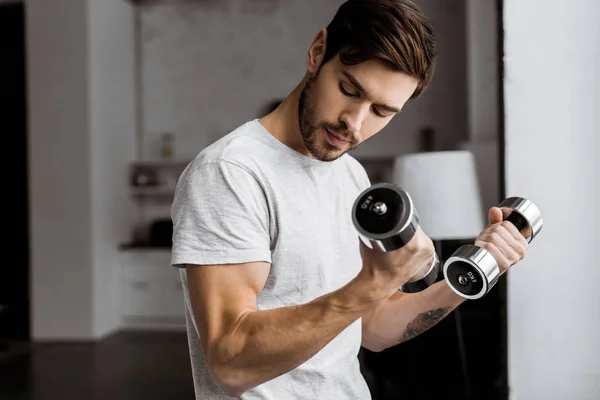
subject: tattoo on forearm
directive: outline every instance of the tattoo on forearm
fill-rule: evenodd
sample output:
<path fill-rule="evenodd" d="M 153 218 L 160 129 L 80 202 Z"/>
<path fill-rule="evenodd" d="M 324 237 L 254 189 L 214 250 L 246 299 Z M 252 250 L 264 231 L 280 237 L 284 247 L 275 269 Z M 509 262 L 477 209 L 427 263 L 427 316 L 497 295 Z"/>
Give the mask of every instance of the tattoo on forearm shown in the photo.
<path fill-rule="evenodd" d="M 440 308 L 428 311 L 420 314 L 412 321 L 408 324 L 401 338 L 400 342 L 406 341 L 415 337 L 429 329 L 435 325 L 447 315 L 451 310 L 451 308 Z"/>

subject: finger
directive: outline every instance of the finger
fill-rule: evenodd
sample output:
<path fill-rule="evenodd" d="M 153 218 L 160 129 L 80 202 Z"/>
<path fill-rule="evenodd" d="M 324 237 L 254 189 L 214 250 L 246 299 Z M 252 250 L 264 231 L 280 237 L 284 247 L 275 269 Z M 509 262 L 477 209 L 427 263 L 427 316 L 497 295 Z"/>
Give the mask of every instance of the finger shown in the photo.
<path fill-rule="evenodd" d="M 503 215 L 501 210 L 497 207 L 493 207 L 489 209 L 488 213 L 488 217 L 489 225 L 491 225 L 502 222 L 503 218 Z"/>
<path fill-rule="evenodd" d="M 512 254 L 516 255 L 516 258 L 510 259 L 515 263 L 523 259 L 526 255 L 528 245 L 523 235 L 519 234 L 515 226 L 511 222 L 504 221 L 503 223 L 495 225 L 490 231 L 495 232 L 502 236 L 502 237 L 510 247 L 512 251 Z M 509 253 L 505 255 L 510 258 Z"/>
<path fill-rule="evenodd" d="M 504 221 L 501 223 L 509 232 L 520 244 L 526 248 L 528 247 L 528 243 L 522 233 L 518 230 L 514 224 L 508 221 Z"/>
<path fill-rule="evenodd" d="M 481 240 L 475 241 L 475 245 L 489 252 L 495 260 L 502 274 L 510 267 L 510 263 L 503 254 L 494 243 L 489 242 Z"/>
<path fill-rule="evenodd" d="M 489 241 L 496 245 L 507 259 L 511 265 L 515 264 L 521 259 L 521 255 L 523 251 L 522 247 L 518 241 L 501 225 L 495 225 L 489 234 Z"/>

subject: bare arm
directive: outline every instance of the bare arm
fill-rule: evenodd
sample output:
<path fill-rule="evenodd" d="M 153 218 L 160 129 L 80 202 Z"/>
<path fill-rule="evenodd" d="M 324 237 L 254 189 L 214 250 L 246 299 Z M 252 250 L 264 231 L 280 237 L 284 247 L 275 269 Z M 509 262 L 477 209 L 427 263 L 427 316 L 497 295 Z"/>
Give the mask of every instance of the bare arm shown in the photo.
<path fill-rule="evenodd" d="M 318 298 L 306 304 L 261 311 L 256 311 L 256 300 L 266 281 L 271 266 L 267 263 L 250 263 L 246 264 L 211 266 L 187 266 L 189 291 L 195 318 L 200 334 L 208 368 L 218 385 L 230 396 L 237 396 L 249 389 L 289 371 L 303 363 L 314 355 L 349 325 L 381 303 L 390 293 L 390 288 L 379 288 L 363 272 L 341 289 Z"/>
<path fill-rule="evenodd" d="M 380 351 L 411 339 L 426 331 L 434 326 L 462 303 L 465 299 L 455 294 L 443 280 L 421 292 L 413 294 L 408 294 L 397 292 L 363 318 L 363 347 L 373 351 Z"/>
<path fill-rule="evenodd" d="M 434 326 L 466 300 L 454 293 L 448 286 L 446 282 L 441 281 L 424 291 L 414 294 L 405 294 L 397 292 L 363 318 L 363 346 L 374 351 L 380 351 L 415 337 Z M 475 239 L 475 245 L 483 248 L 490 252 L 498 263 L 502 274 L 525 257 L 528 245 L 523 237 L 511 222 L 502 222 L 502 212 L 496 207 L 489 210 L 489 226 Z"/>

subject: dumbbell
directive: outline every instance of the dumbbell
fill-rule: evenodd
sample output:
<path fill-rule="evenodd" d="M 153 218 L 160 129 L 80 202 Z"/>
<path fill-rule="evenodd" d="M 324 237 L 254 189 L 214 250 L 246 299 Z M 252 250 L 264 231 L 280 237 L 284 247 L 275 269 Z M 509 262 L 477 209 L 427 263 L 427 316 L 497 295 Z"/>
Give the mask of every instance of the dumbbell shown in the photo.
<path fill-rule="evenodd" d="M 500 276 L 500 270 L 498 264 L 491 254 L 484 249 L 474 245 L 463 245 L 457 249 L 449 259 L 444 263 L 443 270 L 444 278 L 452 290 L 458 295 L 470 300 L 482 298 L 494 287 Z M 536 205 L 527 199 L 516 197 L 510 197 L 501 202 L 498 207 L 502 210 L 503 220 L 511 222 L 525 238 L 529 243 L 538 235 L 543 225 L 543 220 L 540 211 Z"/>
<path fill-rule="evenodd" d="M 417 231 L 419 226 L 418 215 L 410 195 L 402 188 L 396 185 L 388 183 L 378 183 L 364 190 L 355 200 L 352 210 L 352 217 L 353 223 L 363 243 L 370 248 L 385 252 L 398 250 L 409 242 Z M 423 278 L 410 281 L 401 286 L 398 290 L 408 293 L 420 292 L 436 282 L 440 274 L 440 263 L 436 254 L 428 272 Z"/>

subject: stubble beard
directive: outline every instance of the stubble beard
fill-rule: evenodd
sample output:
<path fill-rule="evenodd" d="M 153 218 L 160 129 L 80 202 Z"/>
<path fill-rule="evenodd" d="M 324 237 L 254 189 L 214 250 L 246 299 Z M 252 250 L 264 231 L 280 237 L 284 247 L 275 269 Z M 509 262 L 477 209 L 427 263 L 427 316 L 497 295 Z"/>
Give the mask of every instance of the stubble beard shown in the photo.
<path fill-rule="evenodd" d="M 323 122 L 320 123 L 316 122 L 316 114 L 314 96 L 314 84 L 318 76 L 318 71 L 314 76 L 310 77 L 302 90 L 299 98 L 298 113 L 299 128 L 305 145 L 311 154 L 318 160 L 327 162 L 334 161 L 350 150 L 356 149 L 357 145 L 356 141 L 351 134 L 347 133 L 347 128 L 343 122 L 337 125 Z M 319 145 L 317 135 L 319 131 L 327 129 L 335 133 L 347 140 L 351 141 L 351 146 L 346 150 L 340 152 L 340 149 L 325 141 L 322 146 Z"/>

